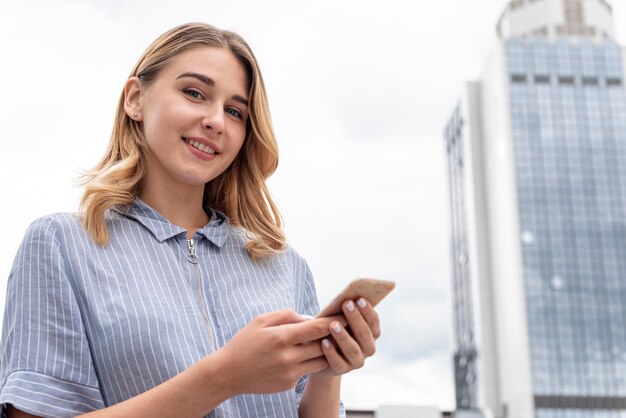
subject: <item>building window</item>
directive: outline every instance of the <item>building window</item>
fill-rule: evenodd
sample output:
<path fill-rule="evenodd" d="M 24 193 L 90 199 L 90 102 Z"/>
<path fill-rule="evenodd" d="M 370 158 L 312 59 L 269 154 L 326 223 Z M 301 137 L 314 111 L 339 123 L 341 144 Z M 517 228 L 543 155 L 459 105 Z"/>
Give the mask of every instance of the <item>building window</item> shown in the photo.
<path fill-rule="evenodd" d="M 582 81 L 584 86 L 597 86 L 598 84 L 598 78 L 596 77 L 583 77 Z"/>
<path fill-rule="evenodd" d="M 534 80 L 536 84 L 549 84 L 550 82 L 550 76 L 548 75 L 535 75 Z"/>

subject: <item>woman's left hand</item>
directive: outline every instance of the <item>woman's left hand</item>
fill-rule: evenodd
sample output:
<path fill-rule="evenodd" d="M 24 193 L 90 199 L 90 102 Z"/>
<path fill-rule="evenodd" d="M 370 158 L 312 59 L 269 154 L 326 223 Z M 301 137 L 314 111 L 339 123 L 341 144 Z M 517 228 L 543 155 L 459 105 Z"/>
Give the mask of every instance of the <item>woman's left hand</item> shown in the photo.
<path fill-rule="evenodd" d="M 347 300 L 342 305 L 343 313 L 349 326 L 345 327 L 338 321 L 332 321 L 329 328 L 331 335 L 321 341 L 323 352 L 329 364 L 328 368 L 316 374 L 335 376 L 341 375 L 363 366 L 366 358 L 372 356 L 376 350 L 376 341 L 381 335 L 379 316 L 366 299 L 360 298 L 355 301 Z"/>

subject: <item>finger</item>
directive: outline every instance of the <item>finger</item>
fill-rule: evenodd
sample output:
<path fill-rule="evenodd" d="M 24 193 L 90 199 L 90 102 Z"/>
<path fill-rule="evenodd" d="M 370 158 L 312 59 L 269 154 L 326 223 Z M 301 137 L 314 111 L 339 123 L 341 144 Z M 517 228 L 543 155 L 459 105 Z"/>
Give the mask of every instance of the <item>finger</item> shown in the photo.
<path fill-rule="evenodd" d="M 343 374 L 348 372 L 353 369 L 348 361 L 342 357 L 342 355 L 338 352 L 336 347 L 331 342 L 329 339 L 326 338 L 322 340 L 320 345 L 322 349 L 329 366 L 335 373 L 339 374 Z"/>
<path fill-rule="evenodd" d="M 381 334 L 381 330 L 379 317 L 375 309 L 371 305 L 365 298 L 360 298 L 355 302 L 358 308 L 366 322 L 368 323 L 372 333 L 374 339 L 378 339 Z"/>
<path fill-rule="evenodd" d="M 297 355 L 301 362 L 320 357 L 324 355 L 324 354 L 317 340 L 312 342 L 310 342 L 296 346 L 295 348 Z"/>
<path fill-rule="evenodd" d="M 376 352 L 375 339 L 368 323 L 364 318 L 360 311 L 356 308 L 356 304 L 352 300 L 348 300 L 341 306 L 348 321 L 352 335 L 359 345 L 363 354 L 367 357 L 371 356 Z"/>
<path fill-rule="evenodd" d="M 331 334 L 344 358 L 353 368 L 359 368 L 363 366 L 365 358 L 360 346 L 357 342 L 338 321 L 334 321 L 330 326 Z"/>
<path fill-rule="evenodd" d="M 303 317 L 293 310 L 289 309 L 284 309 L 278 311 L 266 313 L 259 316 L 257 319 L 263 327 L 275 326 L 287 324 L 291 324 L 300 323 L 306 320 Z"/>
<path fill-rule="evenodd" d="M 314 318 L 314 320 L 322 320 L 326 323 L 329 324 L 333 321 L 337 321 L 341 323 L 343 326 L 347 326 L 347 321 L 344 315 L 340 314 L 341 315 L 337 315 L 325 317 Z"/>
<path fill-rule="evenodd" d="M 288 333 L 288 340 L 294 344 L 301 344 L 313 341 L 319 340 L 329 335 L 329 326 L 334 321 L 340 322 L 342 324 L 347 324 L 346 319 L 341 316 L 334 316 L 336 317 L 318 318 L 295 324 L 291 324 L 284 326 Z"/>
<path fill-rule="evenodd" d="M 312 374 L 324 370 L 328 368 L 329 364 L 326 357 L 319 357 L 314 359 L 308 360 L 298 365 L 297 372 L 301 375 Z"/>
<path fill-rule="evenodd" d="M 287 333 L 287 340 L 292 344 L 302 344 L 321 339 L 328 335 L 329 335 L 328 325 L 331 321 L 327 320 L 322 320 L 314 319 L 302 323 L 285 325 L 284 328 Z"/>

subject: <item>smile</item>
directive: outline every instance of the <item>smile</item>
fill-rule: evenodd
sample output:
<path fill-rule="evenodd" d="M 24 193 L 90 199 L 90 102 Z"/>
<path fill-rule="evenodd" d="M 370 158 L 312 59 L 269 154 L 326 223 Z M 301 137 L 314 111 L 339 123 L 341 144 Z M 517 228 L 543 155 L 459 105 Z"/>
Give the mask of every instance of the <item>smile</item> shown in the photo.
<path fill-rule="evenodd" d="M 193 140 L 188 139 L 183 137 L 183 140 L 190 145 L 206 154 L 218 154 L 215 150 L 205 145 Z"/>

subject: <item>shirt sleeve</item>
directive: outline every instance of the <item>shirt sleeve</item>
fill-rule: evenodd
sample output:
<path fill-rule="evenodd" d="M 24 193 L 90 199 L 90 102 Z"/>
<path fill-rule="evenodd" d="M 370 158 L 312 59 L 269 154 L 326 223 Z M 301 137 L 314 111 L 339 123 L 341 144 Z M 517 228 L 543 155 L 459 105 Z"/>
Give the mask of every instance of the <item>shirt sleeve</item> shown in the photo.
<path fill-rule="evenodd" d="M 0 402 L 2 409 L 1 417 L 6 417 L 6 404 L 13 404 L 16 408 L 37 416 L 46 417 L 70 417 L 103 408 L 104 404 L 92 360 L 79 305 L 65 267 L 60 244 L 62 236 L 53 218 L 41 218 L 33 223 L 28 229 L 16 256 L 8 281 L 2 336 L 2 354 L 0 366 Z"/>
<path fill-rule="evenodd" d="M 296 254 L 295 272 L 296 288 L 298 291 L 296 297 L 296 312 L 314 317 L 320 310 L 320 308 L 315 285 L 312 273 L 308 265 L 305 260 Z M 304 375 L 299 381 L 295 389 L 298 408 L 308 379 L 308 375 Z M 339 418 L 346 418 L 345 408 L 342 401 L 340 401 Z"/>

